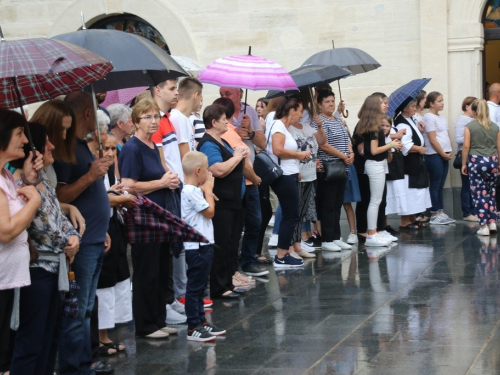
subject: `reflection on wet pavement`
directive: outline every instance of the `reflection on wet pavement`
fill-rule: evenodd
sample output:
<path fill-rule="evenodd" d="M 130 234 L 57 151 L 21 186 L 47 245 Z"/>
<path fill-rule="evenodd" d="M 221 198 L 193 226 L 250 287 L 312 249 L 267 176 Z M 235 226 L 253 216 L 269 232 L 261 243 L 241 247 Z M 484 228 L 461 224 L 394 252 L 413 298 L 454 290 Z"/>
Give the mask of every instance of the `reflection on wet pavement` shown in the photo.
<path fill-rule="evenodd" d="M 318 258 L 306 261 L 302 269 L 276 271 L 270 266 L 269 283 L 258 282 L 256 287 L 236 302 L 216 301 L 208 317 L 211 322 L 228 330 L 227 336 L 209 345 L 186 341 L 186 326 L 179 326 L 180 334 L 158 342 L 134 337 L 133 324 L 123 325 L 111 332 L 111 338 L 127 346 L 126 354 L 108 360 L 120 375 L 183 374 L 262 374 L 285 375 L 304 374 L 431 374 L 500 374 L 500 286 L 497 239 L 475 237 L 476 225 L 459 223 L 453 226 L 435 226 L 412 233 L 401 233 L 399 244 L 388 248 L 366 248 L 362 245 L 341 253 L 316 251 Z"/>

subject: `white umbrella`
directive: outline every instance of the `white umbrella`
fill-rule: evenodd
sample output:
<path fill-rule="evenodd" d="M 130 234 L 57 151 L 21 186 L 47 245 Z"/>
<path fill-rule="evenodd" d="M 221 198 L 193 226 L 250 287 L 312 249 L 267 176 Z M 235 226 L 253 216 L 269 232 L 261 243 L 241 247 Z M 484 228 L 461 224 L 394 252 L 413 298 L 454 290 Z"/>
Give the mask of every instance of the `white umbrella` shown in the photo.
<path fill-rule="evenodd" d="M 196 77 L 198 73 L 202 71 L 205 68 L 202 66 L 194 60 L 190 58 L 182 56 L 171 56 L 190 76 L 195 77 Z"/>

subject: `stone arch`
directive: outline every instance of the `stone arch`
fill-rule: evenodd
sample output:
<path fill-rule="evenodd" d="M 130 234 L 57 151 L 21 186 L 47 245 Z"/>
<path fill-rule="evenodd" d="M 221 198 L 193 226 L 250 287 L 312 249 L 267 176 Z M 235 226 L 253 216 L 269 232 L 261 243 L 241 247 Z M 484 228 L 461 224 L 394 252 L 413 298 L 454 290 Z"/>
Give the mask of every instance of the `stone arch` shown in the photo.
<path fill-rule="evenodd" d="M 163 36 L 168 44 L 172 54 L 184 56 L 198 60 L 198 58 L 191 35 L 182 21 L 167 3 L 165 0 L 118 1 L 106 0 L 97 0 L 93 1 L 81 0 L 76 0 L 64 9 L 52 25 L 47 37 L 51 37 L 60 34 L 75 31 L 81 28 L 80 12 L 84 13 L 87 24 L 91 24 L 96 21 L 109 16 L 127 13 L 135 15 L 145 20 L 155 27 Z"/>
<path fill-rule="evenodd" d="M 455 25 L 471 23 L 481 23 L 484 10 L 488 0 L 452 0 L 449 10 L 448 25 Z"/>

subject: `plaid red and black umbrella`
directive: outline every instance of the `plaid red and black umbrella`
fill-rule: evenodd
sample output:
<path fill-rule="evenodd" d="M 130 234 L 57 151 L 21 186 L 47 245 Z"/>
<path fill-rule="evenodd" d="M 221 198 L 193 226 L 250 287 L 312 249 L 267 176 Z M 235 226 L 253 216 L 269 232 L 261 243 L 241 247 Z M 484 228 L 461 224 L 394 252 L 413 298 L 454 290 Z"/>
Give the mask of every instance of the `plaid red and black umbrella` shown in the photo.
<path fill-rule="evenodd" d="M 40 38 L 11 41 L 6 41 L 3 37 L 2 31 L 0 26 L 0 108 L 12 108 L 19 107 L 23 113 L 23 105 L 48 100 L 75 91 L 81 91 L 85 87 L 94 82 L 105 77 L 113 68 L 111 62 L 83 48 L 67 42 L 52 39 Z M 31 139 L 31 135 L 27 127 L 27 133 L 32 151 L 35 152 L 35 148 Z M 24 184 L 31 184 L 23 178 Z M 37 178 L 41 180 L 40 173 Z"/>
<path fill-rule="evenodd" d="M 169 243 L 182 242 L 197 242 L 208 243 L 209 241 L 201 234 L 191 226 L 184 221 L 167 210 L 161 207 L 146 197 L 138 193 L 137 198 L 133 208 L 128 209 L 124 215 L 128 239 L 128 243 L 132 244 L 141 243 L 161 243 L 165 242 Z"/>
<path fill-rule="evenodd" d="M 83 48 L 68 42 L 58 40 L 42 38 L 8 41 L 3 39 L 0 28 L 0 107 L 13 108 L 32 103 L 48 100 L 75 91 L 81 91 L 87 86 L 97 80 L 104 78 L 113 68 L 111 62 Z"/>

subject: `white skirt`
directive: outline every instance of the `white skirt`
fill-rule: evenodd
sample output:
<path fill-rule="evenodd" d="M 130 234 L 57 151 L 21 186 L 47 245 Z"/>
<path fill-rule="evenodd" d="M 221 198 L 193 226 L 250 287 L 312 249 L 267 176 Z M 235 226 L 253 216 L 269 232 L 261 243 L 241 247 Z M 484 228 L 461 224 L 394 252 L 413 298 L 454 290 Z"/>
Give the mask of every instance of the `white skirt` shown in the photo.
<path fill-rule="evenodd" d="M 115 327 L 115 324 L 130 322 L 133 318 L 132 309 L 132 299 L 131 284 L 130 278 L 117 283 L 114 287 L 99 289 L 97 289 L 96 293 L 98 297 L 98 304 L 99 330 L 106 329 L 111 329 Z"/>
<path fill-rule="evenodd" d="M 417 189 L 409 188 L 409 179 L 408 175 L 405 175 L 404 179 L 391 181 L 387 181 L 387 196 L 386 215 L 392 214 L 405 215 L 403 216 L 411 215 L 423 212 L 432 205 L 428 188 L 422 189 Z"/>

